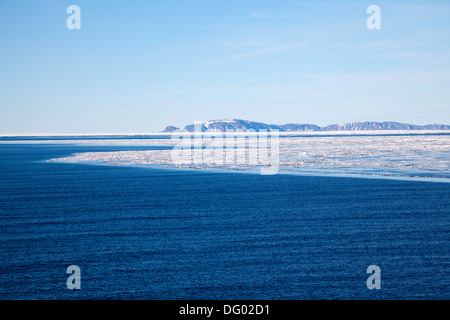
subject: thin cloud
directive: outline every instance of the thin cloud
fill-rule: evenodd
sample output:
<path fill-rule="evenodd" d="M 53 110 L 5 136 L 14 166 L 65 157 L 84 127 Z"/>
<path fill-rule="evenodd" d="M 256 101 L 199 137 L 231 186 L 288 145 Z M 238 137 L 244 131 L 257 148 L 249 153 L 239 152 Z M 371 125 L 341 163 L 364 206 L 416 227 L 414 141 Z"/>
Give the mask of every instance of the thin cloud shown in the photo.
<path fill-rule="evenodd" d="M 254 50 L 241 52 L 232 54 L 222 59 L 211 62 L 213 63 L 224 63 L 229 62 L 240 61 L 270 54 L 282 53 L 286 53 L 290 51 L 295 49 L 304 48 L 308 47 L 310 41 L 301 41 L 303 42 L 293 43 L 279 44 L 267 45 L 260 48 Z"/>
<path fill-rule="evenodd" d="M 279 13 L 275 13 L 260 11 L 251 11 L 250 14 L 250 18 L 257 19 L 300 19 L 304 17 L 304 15 L 299 14 L 295 14 L 287 13 L 289 14 Z"/>

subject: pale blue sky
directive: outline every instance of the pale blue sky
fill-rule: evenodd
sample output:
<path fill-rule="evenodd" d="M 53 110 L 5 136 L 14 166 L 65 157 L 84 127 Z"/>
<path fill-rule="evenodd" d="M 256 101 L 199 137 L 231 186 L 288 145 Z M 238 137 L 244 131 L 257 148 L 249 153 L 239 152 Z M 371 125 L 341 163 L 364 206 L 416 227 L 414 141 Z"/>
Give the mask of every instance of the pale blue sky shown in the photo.
<path fill-rule="evenodd" d="M 231 117 L 280 124 L 287 122 L 325 124 L 368 120 L 381 121 L 388 120 L 420 124 L 437 123 L 450 124 L 450 0 L 420 1 L 312 1 L 218 0 L 114 1 L 46 0 L 40 1 L 0 0 L 0 133 L 113 133 L 162 131 L 166 125 L 184 126 L 197 120 L 207 120 Z M 71 3 L 81 7 L 81 30 L 68 30 L 66 26 L 66 9 Z M 367 6 L 375 4 L 381 7 L 381 30 L 367 30 Z"/>

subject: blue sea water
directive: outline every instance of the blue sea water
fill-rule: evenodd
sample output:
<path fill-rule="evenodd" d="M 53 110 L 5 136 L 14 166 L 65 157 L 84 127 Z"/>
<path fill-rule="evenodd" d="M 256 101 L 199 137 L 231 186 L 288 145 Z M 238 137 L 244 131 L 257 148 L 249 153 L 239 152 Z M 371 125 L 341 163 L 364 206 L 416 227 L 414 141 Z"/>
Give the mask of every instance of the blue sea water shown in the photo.
<path fill-rule="evenodd" d="M 450 183 L 285 175 L 264 176 L 230 172 L 224 173 L 201 171 L 46 162 L 45 160 L 67 156 L 76 152 L 145 149 L 150 147 L 130 147 L 84 146 L 57 144 L 0 144 L 0 299 L 448 299 L 450 286 L 449 267 Z M 369 290 L 366 286 L 368 265 L 378 265 L 381 269 L 381 290 Z M 74 264 L 81 268 L 81 290 L 68 290 L 66 268 Z"/>

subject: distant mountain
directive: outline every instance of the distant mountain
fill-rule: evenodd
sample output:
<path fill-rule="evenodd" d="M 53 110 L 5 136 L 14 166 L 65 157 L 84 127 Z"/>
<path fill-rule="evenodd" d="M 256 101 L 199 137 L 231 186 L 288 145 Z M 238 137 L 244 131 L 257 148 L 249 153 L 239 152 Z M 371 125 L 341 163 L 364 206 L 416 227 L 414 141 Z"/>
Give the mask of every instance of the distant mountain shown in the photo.
<path fill-rule="evenodd" d="M 221 120 L 213 120 L 202 123 L 201 130 L 203 132 L 215 132 L 236 131 L 247 131 L 252 130 L 256 131 L 265 130 L 270 131 L 277 130 L 281 132 L 294 132 L 317 131 L 358 131 L 381 130 L 450 130 L 450 125 L 437 124 L 423 125 L 424 126 L 411 124 L 387 121 L 383 122 L 373 122 L 369 121 L 363 122 L 356 122 L 341 124 L 333 124 L 323 127 L 312 124 L 300 124 L 292 123 L 281 125 L 269 124 L 238 119 L 223 119 Z M 196 130 L 194 124 L 193 124 L 184 127 L 183 131 L 179 127 L 169 126 L 162 132 L 171 132 L 182 131 L 193 132 Z"/>
<path fill-rule="evenodd" d="M 449 130 L 450 126 L 448 125 L 437 124 L 425 125 L 423 126 L 411 124 L 395 122 L 386 121 L 386 122 L 368 122 L 357 122 L 341 124 L 337 124 L 329 125 L 325 127 L 321 128 L 321 131 L 356 131 L 379 130 Z"/>
<path fill-rule="evenodd" d="M 167 126 L 163 132 L 171 132 L 182 131 L 178 128 L 173 126 Z"/>

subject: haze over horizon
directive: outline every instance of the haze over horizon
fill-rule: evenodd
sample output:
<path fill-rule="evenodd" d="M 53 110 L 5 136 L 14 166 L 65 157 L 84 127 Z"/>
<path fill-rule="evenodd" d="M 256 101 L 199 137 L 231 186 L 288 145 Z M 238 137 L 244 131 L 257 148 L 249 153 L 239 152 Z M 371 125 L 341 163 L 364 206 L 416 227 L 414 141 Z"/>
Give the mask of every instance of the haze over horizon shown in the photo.
<path fill-rule="evenodd" d="M 207 1 L 125 2 L 112 4 L 108 1 L 33 1 L 0 1 L 0 36 L 3 42 L 0 61 L 0 134 L 27 133 L 119 133 L 159 132 L 169 125 L 181 127 L 199 120 L 205 121 L 230 117 L 272 124 L 305 123 L 323 126 L 336 123 L 375 121 L 392 121 L 421 125 L 450 123 L 450 2 L 444 0 L 382 1 L 369 2 L 357 0 L 343 3 L 332 1 L 303 1 L 235 0 L 216 2 Z M 367 7 L 376 3 L 381 9 L 381 30 L 370 30 L 366 27 Z M 67 30 L 67 6 L 77 4 L 81 10 L 81 30 Z"/>

